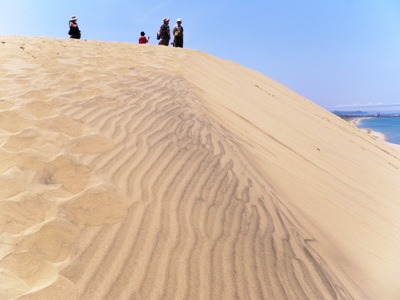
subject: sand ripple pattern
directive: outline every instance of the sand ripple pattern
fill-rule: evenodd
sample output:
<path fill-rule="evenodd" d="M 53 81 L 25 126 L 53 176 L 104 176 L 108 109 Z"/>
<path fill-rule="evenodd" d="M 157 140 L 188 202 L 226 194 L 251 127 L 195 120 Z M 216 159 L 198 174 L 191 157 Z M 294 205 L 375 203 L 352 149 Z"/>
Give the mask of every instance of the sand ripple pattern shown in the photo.
<path fill-rule="evenodd" d="M 166 72 L 162 68 L 129 63 L 133 56 L 144 54 L 144 48 L 127 53 L 126 65 L 112 65 L 112 59 L 101 61 L 75 46 L 81 60 L 76 61 L 55 53 L 74 46 L 74 41 L 63 41 L 46 52 L 32 49 L 26 44 L 14 49 L 27 57 L 24 61 L 11 61 L 1 66 L 3 91 L 0 100 L 0 227 L 6 231 L 0 234 L 0 299 L 7 299 L 156 299 L 353 299 L 313 248 L 313 239 L 304 232 L 268 183 L 263 181 L 251 167 L 240 147 L 241 139 L 208 116 L 200 98 L 183 78 Z M 112 50 L 98 47 L 98 53 L 112 56 Z M 58 64 L 45 64 L 50 55 L 56 57 Z M 8 40 L 3 47 L 12 47 Z"/>

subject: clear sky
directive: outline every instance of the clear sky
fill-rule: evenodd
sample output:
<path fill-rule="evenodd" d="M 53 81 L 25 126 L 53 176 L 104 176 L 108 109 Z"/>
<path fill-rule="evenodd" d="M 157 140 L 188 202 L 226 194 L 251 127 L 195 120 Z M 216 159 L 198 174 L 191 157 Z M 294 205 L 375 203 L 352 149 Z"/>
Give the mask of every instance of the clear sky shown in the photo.
<path fill-rule="evenodd" d="M 156 34 L 164 17 L 171 18 L 171 29 L 177 18 L 182 18 L 185 31 L 185 47 L 203 51 L 223 59 L 229 60 L 258 71 L 288 87 L 317 104 L 330 110 L 338 108 L 344 110 L 374 106 L 383 106 L 400 111 L 400 0 L 207 0 L 192 1 L 173 0 L 160 1 L 112 0 L 0 0 L 2 19 L 0 23 L 0 34 L 67 38 L 68 22 L 71 15 L 77 15 L 83 39 L 108 41 L 137 42 L 141 30 L 151 37 L 150 44 L 156 44 Z"/>

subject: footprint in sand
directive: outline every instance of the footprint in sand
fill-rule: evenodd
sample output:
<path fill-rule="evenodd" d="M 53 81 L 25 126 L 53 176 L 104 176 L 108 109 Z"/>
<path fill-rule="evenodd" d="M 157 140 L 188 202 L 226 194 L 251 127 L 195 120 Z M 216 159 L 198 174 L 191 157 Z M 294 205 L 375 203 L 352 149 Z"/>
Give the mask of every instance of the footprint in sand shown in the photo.
<path fill-rule="evenodd" d="M 55 216 L 57 211 L 56 205 L 50 201 L 44 199 L 41 195 L 29 194 L 26 193 L 21 195 L 20 197 L 16 197 L 12 200 L 0 201 L 0 227 L 6 232 L 13 234 L 17 234 L 25 230 L 43 222 Z"/>
<path fill-rule="evenodd" d="M 28 179 L 26 174 L 20 169 L 16 167 L 13 167 L 0 174 L 0 198 L 1 200 L 10 198 L 26 190 L 27 182 Z"/>
<path fill-rule="evenodd" d="M 72 157 L 67 155 L 60 155 L 53 160 L 42 164 L 33 164 L 30 166 L 36 173 L 35 181 L 36 181 L 44 185 L 49 185 L 58 186 L 62 189 L 72 194 L 77 194 L 85 189 L 90 179 L 91 173 L 91 169 L 88 167 L 80 163 Z"/>
<path fill-rule="evenodd" d="M 89 129 L 88 125 L 65 116 L 58 116 L 54 117 L 44 118 L 39 120 L 34 124 L 39 128 L 58 133 L 62 133 L 72 137 L 79 137 L 83 135 L 85 131 Z"/>
<path fill-rule="evenodd" d="M 78 230 L 69 222 L 63 219 L 55 218 L 45 224 L 31 233 L 27 233 L 23 240 L 16 245 L 20 249 L 36 253 L 41 256 L 45 260 L 53 263 L 62 262 L 68 258 L 78 235 Z"/>
<path fill-rule="evenodd" d="M 31 125 L 32 125 L 33 121 L 23 117 L 18 112 L 10 110 L 11 111 L 1 111 L 0 114 L 0 129 L 3 129 L 11 133 L 15 133 L 22 130 L 27 127 Z"/>
<path fill-rule="evenodd" d="M 95 225 L 112 224 L 121 221 L 126 216 L 128 208 L 126 199 L 125 199 L 112 187 L 104 185 L 91 188 L 90 189 L 68 201 L 61 206 L 69 213 L 82 224 L 91 225 Z"/>
<path fill-rule="evenodd" d="M 88 135 L 84 136 L 71 140 L 66 143 L 68 150 L 74 153 L 99 153 L 106 152 L 112 150 L 114 146 L 114 142 L 103 135 L 91 134 L 93 135 Z"/>

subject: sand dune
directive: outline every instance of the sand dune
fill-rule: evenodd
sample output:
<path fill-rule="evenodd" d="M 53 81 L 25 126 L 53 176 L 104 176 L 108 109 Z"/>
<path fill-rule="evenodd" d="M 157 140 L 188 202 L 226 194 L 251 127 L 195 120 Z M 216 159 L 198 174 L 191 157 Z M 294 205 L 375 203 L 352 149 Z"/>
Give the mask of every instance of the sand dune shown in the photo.
<path fill-rule="evenodd" d="M 1 81 L 0 92 L 0 299 L 399 299 L 400 255 L 400 151 L 363 132 L 261 74 L 197 51 L 145 45 L 62 39 L 0 36 L 0 54 Z"/>

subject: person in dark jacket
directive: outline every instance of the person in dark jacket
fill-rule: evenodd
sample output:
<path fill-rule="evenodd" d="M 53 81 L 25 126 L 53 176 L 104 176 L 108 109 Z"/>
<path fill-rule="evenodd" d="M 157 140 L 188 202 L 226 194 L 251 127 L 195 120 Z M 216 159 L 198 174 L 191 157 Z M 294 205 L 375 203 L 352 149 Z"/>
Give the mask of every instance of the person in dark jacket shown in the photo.
<path fill-rule="evenodd" d="M 80 39 L 81 37 L 81 31 L 80 31 L 78 26 L 77 21 L 78 20 L 76 16 L 72 16 L 69 22 L 69 28 L 70 28 L 68 33 L 70 36 L 70 38 L 76 39 Z"/>
<path fill-rule="evenodd" d="M 163 24 L 160 28 L 159 34 L 160 38 L 159 45 L 161 45 L 168 46 L 171 38 L 169 24 L 169 20 L 170 19 L 166 18 L 163 20 Z"/>

